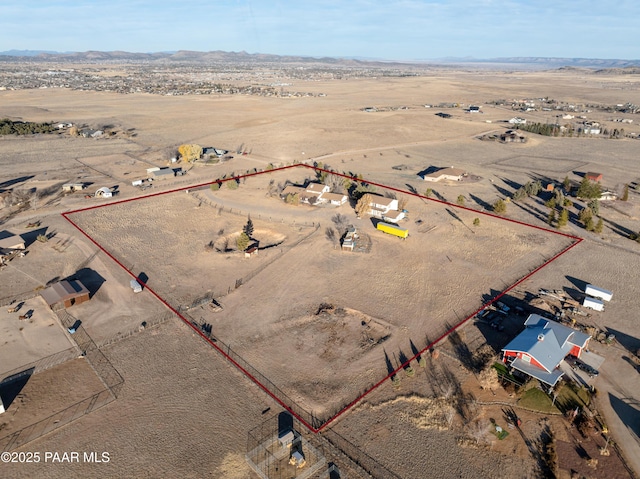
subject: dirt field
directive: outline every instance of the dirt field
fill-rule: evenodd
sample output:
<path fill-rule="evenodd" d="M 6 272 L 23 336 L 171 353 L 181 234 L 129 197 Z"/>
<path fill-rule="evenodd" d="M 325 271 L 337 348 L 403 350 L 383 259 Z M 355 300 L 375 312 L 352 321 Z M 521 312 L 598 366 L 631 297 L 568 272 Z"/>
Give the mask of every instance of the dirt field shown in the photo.
<path fill-rule="evenodd" d="M 295 80 L 295 89 L 327 93 L 326 97 L 287 99 L 237 96 L 184 96 L 124 95 L 56 89 L 0 92 L 0 116 L 33 121 L 70 121 L 95 127 L 114 125 L 135 134 L 113 138 L 73 138 L 62 136 L 0 137 L 0 188 L 42 192 L 37 201 L 0 209 L 2 228 L 20 233 L 34 219 L 56 235 L 46 244 L 33 242 L 27 255 L 0 271 L 2 298 L 33 290 L 55 278 L 74 274 L 84 261 L 99 286 L 91 301 L 71 308 L 97 343 L 110 342 L 167 313 L 148 291 L 134 295 L 128 287 L 130 276 L 111 261 L 60 216 L 61 212 L 188 185 L 273 164 L 315 160 L 390 186 L 424 192 L 428 188 L 452 203 L 462 194 L 466 205 L 481 211 L 528 181 L 560 182 L 567 176 L 578 183 L 586 171 L 603 172 L 603 186 L 619 193 L 623 184 L 640 179 L 636 164 L 638 140 L 627 139 L 530 137 L 526 144 L 503 144 L 477 140 L 480 134 L 505 130 L 509 118 L 522 115 L 530 121 L 555 122 L 556 112 L 518 112 L 488 105 L 491 100 L 553 97 L 570 103 L 640 104 L 640 92 L 627 74 L 590 76 L 569 72 L 469 72 L 435 71 L 420 77 L 311 82 Z M 472 225 L 476 213 L 453 211 L 457 219 L 442 206 L 410 199 L 409 239 L 404 242 L 378 233 L 367 219 L 357 220 L 348 205 L 337 209 L 289 207 L 266 195 L 269 184 L 251 178 L 238 189 L 184 193 L 74 215 L 97 234 L 135 274 L 146 273 L 151 287 L 180 307 L 208 293 L 218 297 L 224 309 L 216 314 L 197 307 L 191 315 L 213 325 L 213 332 L 262 370 L 269 369 L 279 384 L 315 412 L 331 411 L 373 380 L 386 376 L 385 351 L 394 366 L 400 351 L 411 357 L 411 341 L 418 349 L 450 323 L 476 309 L 486 295 L 492 295 L 567 245 L 564 239 L 482 217 L 479 228 Z M 246 433 L 262 420 L 262 411 L 276 405 L 185 327 L 172 320 L 106 347 L 106 353 L 126 381 L 120 399 L 22 450 L 110 450 L 111 463 L 6 467 L 8 477 L 153 477 L 162 476 L 251 478 L 244 460 Z M 586 240 L 520 286 L 519 290 L 557 289 L 578 290 L 588 282 L 615 291 L 604 313 L 593 313 L 589 319 L 617 336 L 617 344 L 595 351 L 606 357 L 595 385 L 611 434 L 632 466 L 640 472 L 637 414 L 640 376 L 630 357 L 640 346 L 635 324 L 638 307 L 635 268 L 640 248 L 627 234 L 640 230 L 640 196 L 631 189 L 629 202 L 601 202 L 604 232 L 596 236 L 575 224 L 578 207 L 571 207 L 572 222 L 565 230 Z M 505 442 L 476 447 L 458 439 L 467 429 L 458 416 L 451 431 L 432 427 L 422 414 L 434 393 L 434 380 L 414 364 L 417 374 L 398 391 L 386 383 L 334 425 L 335 429 L 402 477 L 538 477 L 536 461 L 514 431 Z M 165 166 L 177 145 L 189 142 L 233 150 L 242 144 L 251 153 L 217 165 L 192 167 L 186 176 L 158 183 L 144 193 L 130 183 L 145 176 L 148 166 Z M 238 232 L 250 214 L 257 228 L 269 238 L 285 238 L 282 244 L 249 259 L 205 250 L 205 244 Z M 338 211 L 373 238 L 370 254 L 335 251 L 323 232 Z M 508 204 L 506 216 L 544 227 L 548 210 L 542 196 Z M 470 179 L 460 182 L 427 184 L 416 175 L 430 166 L 455 166 L 469 171 Z M 85 199 L 83 192 L 64 196 L 56 192 L 61 183 L 86 180 L 90 193 L 101 186 L 118 187 L 114 200 Z M 444 109 L 452 118 L 435 117 L 440 102 L 483 104 L 484 115 L 465 114 L 460 107 Z M 533 415 L 523 430 L 529 438 L 539 433 L 542 418 Z M 612 129 L 614 114 L 593 112 L 586 116 Z M 344 309 L 345 313 L 314 316 L 323 301 Z M 363 338 L 390 335 L 376 347 L 363 347 Z M 362 107 L 408 107 L 404 110 L 363 112 Z M 489 405 L 478 416 L 485 419 L 501 414 Z M 624 126 L 628 133 L 639 133 L 638 120 Z M 311 173 L 286 173 L 287 179 L 302 180 Z M 482 339 L 482 331 L 469 325 L 466 330 Z M 452 366 L 463 384 L 466 373 Z M 415 392 L 422 399 L 398 398 Z M 592 474 L 606 478 L 604 466 Z M 237 289 L 235 280 L 250 278 Z"/>
<path fill-rule="evenodd" d="M 149 278 L 148 286 L 175 307 L 186 306 L 211 291 L 225 311 L 214 313 L 206 306 L 188 312 L 213 326 L 213 333 L 305 408 L 326 419 L 388 373 L 385 357 L 395 369 L 453 325 L 471 314 L 490 298 L 571 244 L 569 238 L 483 216 L 479 227 L 473 226 L 474 213 L 413 198 L 411 210 L 411 237 L 406 241 L 376 231 L 368 219 L 357 220 L 349 206 L 340 208 L 352 222 L 372 237 L 373 245 L 370 254 L 348 254 L 334 248 L 319 230 L 306 227 L 296 233 L 292 227 L 256 219 L 254 236 L 265 251 L 249 261 L 239 253 L 208 252 L 203 245 L 216 236 L 226 243 L 240 232 L 245 221 L 243 216 L 223 213 L 180 192 L 73 214 L 70 218 L 125 265 L 133 264 Z M 279 172 L 260 178 L 250 178 L 237 194 L 233 205 L 252 218 L 284 216 L 313 208 L 288 206 L 273 198 L 265 199 L 251 191 L 252 184 L 284 179 L 288 172 Z M 315 315 L 322 302 L 355 310 L 353 314 Z M 336 209 L 323 208 L 313 216 L 325 226 Z M 371 330 L 367 327 L 372 317 L 377 327 Z M 288 297 L 296 297 L 296 304 L 287 304 Z M 219 195 L 225 200 L 234 192 Z M 236 290 L 239 279 L 244 286 Z"/>
<path fill-rule="evenodd" d="M 1 368 L 2 372 L 7 372 L 43 357 L 53 355 L 63 350 L 68 349 L 74 346 L 67 333 L 61 326 L 55 315 L 40 296 L 0 309 L 0 328 L 3 340 L 2 349 L 4 353 Z M 8 309 L 21 303 L 21 309 L 14 313 L 7 313 Z M 21 315 L 26 315 L 31 311 L 31 318 L 20 320 Z"/>
<path fill-rule="evenodd" d="M 0 437 L 4 437 L 42 420 L 79 402 L 105 389 L 104 385 L 84 358 L 80 358 L 71 360 L 40 373 L 14 382 L 2 387 L 2 397 L 6 410 L 1 419 Z"/>

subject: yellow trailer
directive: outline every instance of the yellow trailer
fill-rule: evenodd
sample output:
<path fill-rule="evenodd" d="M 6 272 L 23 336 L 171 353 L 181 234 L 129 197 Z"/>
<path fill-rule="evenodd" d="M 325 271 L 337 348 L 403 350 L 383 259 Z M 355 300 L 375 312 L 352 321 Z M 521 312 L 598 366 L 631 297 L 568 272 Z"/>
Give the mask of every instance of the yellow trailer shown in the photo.
<path fill-rule="evenodd" d="M 405 239 L 408 235 L 408 230 L 400 227 L 396 225 L 383 222 L 377 222 L 377 229 L 386 233 Z"/>

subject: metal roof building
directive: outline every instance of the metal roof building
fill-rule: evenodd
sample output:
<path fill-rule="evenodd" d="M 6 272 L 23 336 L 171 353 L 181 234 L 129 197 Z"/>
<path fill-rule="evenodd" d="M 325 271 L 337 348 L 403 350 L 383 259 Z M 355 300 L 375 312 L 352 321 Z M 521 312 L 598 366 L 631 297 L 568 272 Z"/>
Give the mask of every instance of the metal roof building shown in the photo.
<path fill-rule="evenodd" d="M 69 307 L 75 304 L 79 304 L 90 299 L 90 291 L 78 280 L 63 280 L 41 291 L 40 295 L 41 295 L 51 309 L 57 309 L 61 307 Z"/>
<path fill-rule="evenodd" d="M 511 360 L 511 367 L 552 386 L 558 381 L 563 373 L 556 368 L 568 354 L 579 357 L 588 344 L 590 336 L 586 334 L 532 313 L 525 322 L 526 329 L 502 349 L 504 361 Z"/>

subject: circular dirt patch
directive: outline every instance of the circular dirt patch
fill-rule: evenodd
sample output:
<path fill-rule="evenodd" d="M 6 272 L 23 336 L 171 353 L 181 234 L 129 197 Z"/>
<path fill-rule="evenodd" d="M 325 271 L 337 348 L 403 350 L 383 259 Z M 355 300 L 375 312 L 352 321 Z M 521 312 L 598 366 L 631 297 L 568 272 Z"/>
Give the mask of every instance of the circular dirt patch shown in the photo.
<path fill-rule="evenodd" d="M 258 249 L 261 250 L 272 247 L 278 246 L 284 242 L 286 238 L 286 235 L 270 229 L 255 229 L 251 238 L 254 241 L 250 244 L 257 243 Z M 224 253 L 237 252 L 237 240 L 241 233 L 241 230 L 227 235 L 219 237 L 214 244 L 214 249 L 218 252 Z"/>

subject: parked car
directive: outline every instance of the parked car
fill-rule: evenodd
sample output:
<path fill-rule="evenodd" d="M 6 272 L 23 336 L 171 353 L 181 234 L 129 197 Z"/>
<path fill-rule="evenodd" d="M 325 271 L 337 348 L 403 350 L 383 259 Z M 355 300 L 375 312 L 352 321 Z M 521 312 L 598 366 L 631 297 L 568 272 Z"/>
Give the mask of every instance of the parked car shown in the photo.
<path fill-rule="evenodd" d="M 577 368 L 587 373 L 590 377 L 594 377 L 598 376 L 599 372 L 596 369 L 589 365 L 581 361 L 577 360 L 576 359 L 575 366 Z"/>

